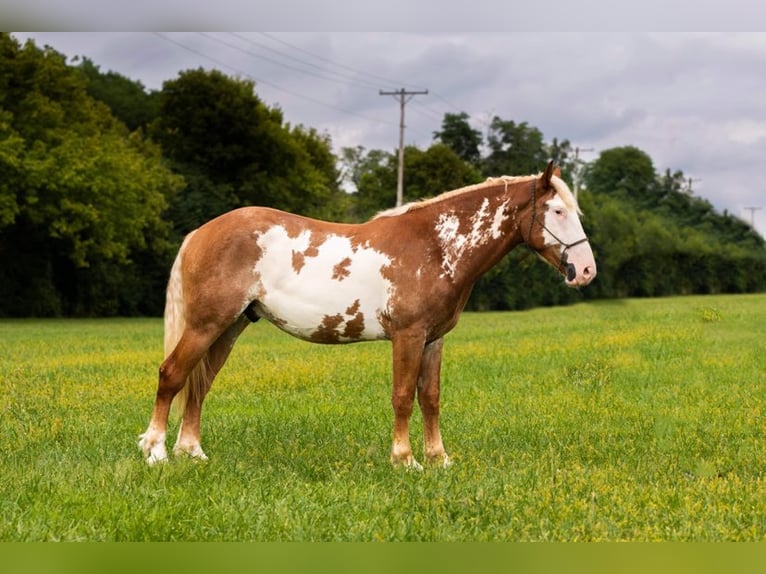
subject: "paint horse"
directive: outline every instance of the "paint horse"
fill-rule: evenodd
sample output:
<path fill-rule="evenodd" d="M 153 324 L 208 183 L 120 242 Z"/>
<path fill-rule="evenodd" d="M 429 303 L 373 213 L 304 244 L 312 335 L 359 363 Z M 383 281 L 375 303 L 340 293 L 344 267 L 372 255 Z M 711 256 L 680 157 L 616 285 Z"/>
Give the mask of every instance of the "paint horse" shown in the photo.
<path fill-rule="evenodd" d="M 515 246 L 524 243 L 563 275 L 568 286 L 586 286 L 597 275 L 594 258 L 580 221 L 576 200 L 551 163 L 541 175 L 521 177 L 499 177 L 380 213 L 365 224 L 342 224 L 319 221 L 268 208 L 244 207 L 219 216 L 187 235 L 171 269 L 165 307 L 165 359 L 159 370 L 159 382 L 150 424 L 138 443 L 149 465 L 166 460 L 166 430 L 171 403 L 176 397 L 183 415 L 173 453 L 207 459 L 200 445 L 201 407 L 214 379 L 223 366 L 238 336 L 250 322 L 265 318 L 289 334 L 310 342 L 331 344 L 390 339 L 393 350 L 393 441 L 390 457 L 393 464 L 420 469 L 410 446 L 409 421 L 416 395 L 423 418 L 425 461 L 447 467 L 450 463 L 439 429 L 440 371 L 444 336 L 455 326 L 475 282 Z"/>

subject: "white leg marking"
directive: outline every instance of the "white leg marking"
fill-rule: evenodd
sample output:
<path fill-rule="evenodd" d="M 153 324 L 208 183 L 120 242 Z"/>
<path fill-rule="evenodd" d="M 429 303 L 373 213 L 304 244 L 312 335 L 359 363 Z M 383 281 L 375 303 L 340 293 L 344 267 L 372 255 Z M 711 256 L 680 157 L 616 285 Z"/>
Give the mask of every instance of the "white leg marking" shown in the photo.
<path fill-rule="evenodd" d="M 194 459 L 202 461 L 209 460 L 199 444 L 200 443 L 190 443 L 182 444 L 176 443 L 173 449 L 173 454 L 176 456 L 187 455 Z"/>
<path fill-rule="evenodd" d="M 187 455 L 194 459 L 203 461 L 208 460 L 208 458 L 203 451 L 198 440 L 194 438 L 185 438 L 183 432 L 184 426 L 182 421 L 180 426 L 176 442 L 173 449 L 174 456 Z"/>
<path fill-rule="evenodd" d="M 404 464 L 405 470 L 410 471 L 416 471 L 421 472 L 423 471 L 423 467 L 418 461 L 413 458 L 415 457 L 410 457 Z"/>
<path fill-rule="evenodd" d="M 397 456 L 393 450 L 392 451 L 390 459 L 393 466 L 398 467 L 402 467 L 408 471 L 423 471 L 423 466 L 416 460 L 412 454 L 409 454 L 405 457 L 398 455 Z"/>
<path fill-rule="evenodd" d="M 158 432 L 150 428 L 143 434 L 140 435 L 138 445 L 146 458 L 147 464 L 152 465 L 157 463 L 166 461 L 168 457 L 165 445 L 165 438 L 166 436 L 164 432 Z"/>

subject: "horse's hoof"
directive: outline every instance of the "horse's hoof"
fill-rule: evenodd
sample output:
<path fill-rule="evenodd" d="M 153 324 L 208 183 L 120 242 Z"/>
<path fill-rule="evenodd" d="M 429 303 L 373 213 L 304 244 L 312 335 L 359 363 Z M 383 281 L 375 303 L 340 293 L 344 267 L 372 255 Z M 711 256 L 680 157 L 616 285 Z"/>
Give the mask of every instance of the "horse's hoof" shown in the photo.
<path fill-rule="evenodd" d="M 162 464 L 166 463 L 168 459 L 167 456 L 163 457 L 157 456 L 154 454 L 150 454 L 146 459 L 146 463 L 150 466 L 154 466 L 158 464 Z"/>
<path fill-rule="evenodd" d="M 165 462 L 168 458 L 164 440 L 153 442 L 147 436 L 148 432 L 139 436 L 138 446 L 144 455 L 147 464 L 152 466 L 158 463 Z"/>
<path fill-rule="evenodd" d="M 203 462 L 208 460 L 207 456 L 198 444 L 184 447 L 176 446 L 173 450 L 173 455 L 177 457 L 186 456 L 191 459 L 196 461 Z"/>
<path fill-rule="evenodd" d="M 423 471 L 423 466 L 414 459 L 416 458 L 410 456 L 405 459 L 397 460 L 392 457 L 391 462 L 394 467 L 402 468 L 409 472 L 410 471 Z"/>

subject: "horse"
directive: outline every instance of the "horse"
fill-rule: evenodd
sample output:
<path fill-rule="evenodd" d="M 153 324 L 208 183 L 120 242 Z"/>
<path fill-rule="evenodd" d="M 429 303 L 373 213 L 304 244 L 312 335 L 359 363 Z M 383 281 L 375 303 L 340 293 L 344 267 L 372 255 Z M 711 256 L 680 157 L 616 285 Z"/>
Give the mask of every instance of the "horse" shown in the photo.
<path fill-rule="evenodd" d="M 447 468 L 451 464 L 439 430 L 440 400 L 440 373 L 444 336 L 454 328 L 476 281 L 514 247 L 523 244 L 563 275 L 566 286 L 585 287 L 597 275 L 594 256 L 582 226 L 577 201 L 551 161 L 543 172 L 530 176 L 498 177 L 388 210 L 361 224 L 326 222 L 263 207 L 241 207 L 211 220 L 186 236 L 173 263 L 166 292 L 164 347 L 166 356 L 159 369 L 159 380 L 149 426 L 139 439 L 139 447 L 149 465 L 167 460 L 166 431 L 171 404 L 175 398 L 183 417 L 172 453 L 207 460 L 199 442 L 202 403 L 240 334 L 251 323 L 263 317 L 290 335 L 315 343 L 334 344 L 387 340 L 392 343 L 393 375 L 391 402 L 393 409 L 393 438 L 390 456 L 392 465 L 423 469 L 411 452 L 409 422 L 416 395 L 423 419 L 424 461 Z"/>

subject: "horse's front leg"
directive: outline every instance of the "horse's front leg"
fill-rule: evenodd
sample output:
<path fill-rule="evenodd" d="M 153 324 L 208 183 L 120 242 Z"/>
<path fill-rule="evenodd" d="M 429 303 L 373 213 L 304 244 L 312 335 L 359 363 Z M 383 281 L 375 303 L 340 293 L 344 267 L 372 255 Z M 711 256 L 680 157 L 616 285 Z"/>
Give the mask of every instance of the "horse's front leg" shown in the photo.
<path fill-rule="evenodd" d="M 393 442 L 391 452 L 391 462 L 395 465 L 400 465 L 421 471 L 422 467 L 415 459 L 411 449 L 409 430 L 409 421 L 412 411 L 425 342 L 425 333 L 412 330 L 398 333 L 392 337 L 393 349 L 393 378 L 392 401 L 394 416 Z"/>
<path fill-rule="evenodd" d="M 425 458 L 427 462 L 439 465 L 446 468 L 452 463 L 444 448 L 439 427 L 440 397 L 440 372 L 443 343 L 443 337 L 426 345 L 424 351 L 421 363 L 418 384 L 418 400 L 423 418 L 424 446 Z"/>

